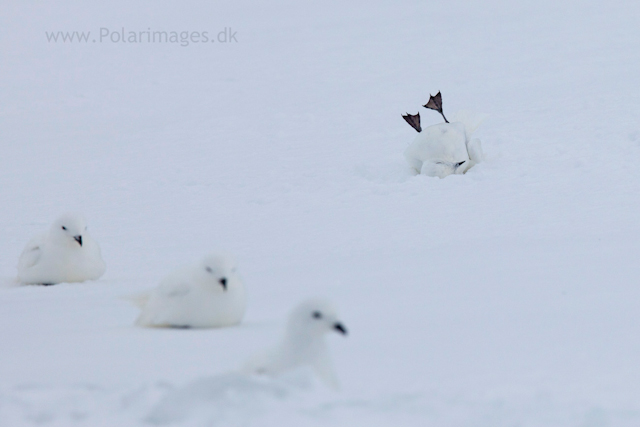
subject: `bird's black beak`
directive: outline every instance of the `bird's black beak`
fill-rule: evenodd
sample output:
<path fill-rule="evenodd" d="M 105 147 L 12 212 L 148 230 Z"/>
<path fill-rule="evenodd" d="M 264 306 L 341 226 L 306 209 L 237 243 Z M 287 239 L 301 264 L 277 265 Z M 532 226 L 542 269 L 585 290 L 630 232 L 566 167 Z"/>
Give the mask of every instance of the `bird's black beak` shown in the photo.
<path fill-rule="evenodd" d="M 344 335 L 347 335 L 347 331 L 345 327 L 340 323 L 335 323 L 334 325 L 334 329 Z"/>
<path fill-rule="evenodd" d="M 223 277 L 223 278 L 220 279 L 219 282 L 222 286 L 225 291 L 227 290 L 227 279 Z"/>
<path fill-rule="evenodd" d="M 82 245 L 82 236 L 80 235 L 76 235 L 78 236 L 74 236 L 74 239 L 78 242 L 81 247 Z"/>

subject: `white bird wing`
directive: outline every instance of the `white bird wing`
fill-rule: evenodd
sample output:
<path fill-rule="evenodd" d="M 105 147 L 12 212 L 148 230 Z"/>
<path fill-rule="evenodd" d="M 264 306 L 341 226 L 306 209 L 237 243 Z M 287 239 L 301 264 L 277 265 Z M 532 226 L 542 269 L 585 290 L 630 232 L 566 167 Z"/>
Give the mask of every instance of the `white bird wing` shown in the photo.
<path fill-rule="evenodd" d="M 166 298 L 182 298 L 190 294 L 193 288 L 187 283 L 181 282 L 177 282 L 179 283 L 174 283 L 169 286 L 160 286 L 158 290 L 159 295 Z"/>
<path fill-rule="evenodd" d="M 467 147 L 470 159 L 476 163 L 480 163 L 484 158 L 481 142 L 479 139 L 475 138 L 468 142 Z"/>
<path fill-rule="evenodd" d="M 18 270 L 23 271 L 32 267 L 36 265 L 39 261 L 42 255 L 42 246 L 44 242 L 46 237 L 46 233 L 42 233 L 34 237 L 28 242 L 20 256 L 18 264 Z"/>
<path fill-rule="evenodd" d="M 180 307 L 183 303 L 179 300 L 184 300 L 191 293 L 191 287 L 184 283 L 177 282 L 171 283 L 163 283 L 155 289 L 146 294 L 140 294 L 137 298 L 134 294 L 131 299 L 134 303 L 138 304 L 142 311 L 135 324 L 145 326 L 165 326 L 174 324 L 171 318 L 177 303 Z"/>

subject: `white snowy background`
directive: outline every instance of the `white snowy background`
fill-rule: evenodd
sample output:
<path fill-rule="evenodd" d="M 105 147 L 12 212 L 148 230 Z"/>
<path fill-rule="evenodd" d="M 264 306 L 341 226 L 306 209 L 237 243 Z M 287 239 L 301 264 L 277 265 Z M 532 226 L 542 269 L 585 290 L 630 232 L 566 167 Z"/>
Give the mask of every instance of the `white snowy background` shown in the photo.
<path fill-rule="evenodd" d="M 196 387 L 181 399 L 206 400 L 179 425 L 276 426 L 605 427 L 640 426 L 640 284 L 638 279 L 640 176 L 640 5 L 633 1 L 326 1 L 313 3 L 278 0 L 265 4 L 247 1 L 64 2 L 5 2 L 0 15 L 0 421 L 0 426 L 145 426 L 148 415 L 171 391 L 204 380 L 204 392 Z M 219 248 L 235 254 L 251 300 L 242 326 L 217 330 L 149 330 L 132 326 L 138 310 L 121 297 L 152 287 L 172 269 Z M 310 295 L 328 297 L 338 306 L 350 336 L 327 336 L 343 390 L 334 393 L 316 382 L 304 387 L 274 384 L 253 390 L 239 382 L 232 397 L 206 398 L 252 353 L 274 343 L 289 309 Z M 102 248 L 108 271 L 99 281 L 50 287 L 14 286 L 17 259 L 26 241 L 65 211 L 82 211 Z M 401 153 L 416 135 L 400 115 L 420 111 L 424 126 L 442 121 L 439 115 L 420 106 L 441 89 L 445 114 L 466 108 L 491 115 L 477 131 L 488 160 L 463 175 L 439 179 L 411 175 Z M 237 44 L 49 43 L 44 31 L 91 31 L 94 39 L 101 27 L 131 31 L 237 31 Z"/>

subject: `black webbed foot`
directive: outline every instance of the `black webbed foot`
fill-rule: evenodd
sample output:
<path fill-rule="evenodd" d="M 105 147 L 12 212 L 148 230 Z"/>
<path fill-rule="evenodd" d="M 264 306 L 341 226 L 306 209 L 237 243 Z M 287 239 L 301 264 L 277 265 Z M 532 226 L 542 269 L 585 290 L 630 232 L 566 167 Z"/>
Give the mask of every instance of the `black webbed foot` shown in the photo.
<path fill-rule="evenodd" d="M 420 117 L 419 113 L 415 115 L 411 115 L 407 113 L 407 114 L 402 116 L 408 124 L 412 126 L 417 132 L 421 132 L 422 131 L 420 123 Z"/>
<path fill-rule="evenodd" d="M 438 111 L 443 117 L 446 123 L 449 123 L 443 113 L 442 103 L 442 99 L 440 91 L 434 96 L 430 95 L 430 98 L 427 104 L 423 105 L 423 107 L 434 110 Z"/>

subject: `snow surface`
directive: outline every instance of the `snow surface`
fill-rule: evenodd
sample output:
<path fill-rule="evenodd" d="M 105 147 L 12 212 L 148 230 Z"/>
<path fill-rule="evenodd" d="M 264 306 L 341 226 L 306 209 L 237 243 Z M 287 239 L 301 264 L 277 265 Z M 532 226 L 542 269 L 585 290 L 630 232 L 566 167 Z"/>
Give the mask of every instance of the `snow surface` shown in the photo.
<path fill-rule="evenodd" d="M 0 426 L 144 426 L 159 403 L 176 390 L 195 390 L 193 401 L 215 398 L 178 423 L 185 425 L 523 427 L 553 426 L 590 427 L 640 426 L 640 288 L 638 284 L 640 159 L 640 5 L 634 1 L 570 2 L 544 0 L 417 2 L 216 2 L 63 2 L 6 2 L 0 15 L 0 225 Z M 153 287 L 174 268 L 218 248 L 237 255 L 249 297 L 246 319 L 239 327 L 211 330 L 151 330 L 133 326 L 138 310 L 120 298 Z M 336 393 L 314 382 L 302 387 L 231 379 L 227 376 L 251 354 L 274 343 L 291 306 L 312 295 L 334 300 L 350 335 L 327 339 L 342 389 Z M 411 175 L 401 153 L 416 135 L 400 115 L 441 89 L 445 111 L 472 110 L 490 114 L 475 135 L 482 140 L 486 160 L 463 175 L 440 179 Z M 24 242 L 62 212 L 80 211 L 90 220 L 92 234 L 100 244 L 108 270 L 99 281 L 46 287 L 15 286 L 16 263 Z M 102 27 L 131 30 L 237 31 L 238 43 L 176 44 L 48 43 L 44 31 L 98 31 Z M 440 120 L 437 114 L 425 115 L 425 127 Z M 202 393 L 187 385 L 205 381 Z"/>

